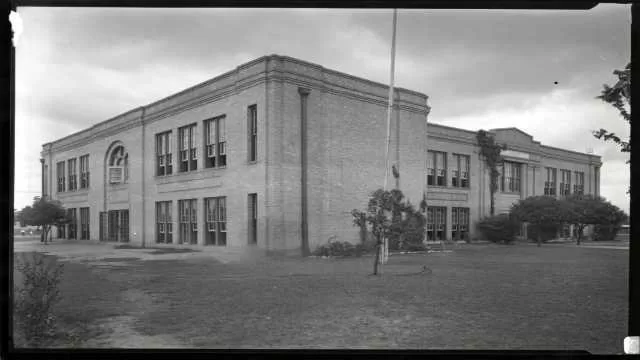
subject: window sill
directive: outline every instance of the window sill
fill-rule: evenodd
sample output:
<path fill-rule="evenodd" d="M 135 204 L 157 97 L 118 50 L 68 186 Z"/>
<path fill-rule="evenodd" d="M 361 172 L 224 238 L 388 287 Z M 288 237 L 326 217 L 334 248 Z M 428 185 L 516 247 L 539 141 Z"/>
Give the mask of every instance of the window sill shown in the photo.
<path fill-rule="evenodd" d="M 76 195 L 80 194 L 80 195 L 89 193 L 89 189 L 80 189 L 78 190 L 74 190 L 62 192 L 57 192 L 56 194 L 59 196 L 63 197 L 67 196 Z"/>

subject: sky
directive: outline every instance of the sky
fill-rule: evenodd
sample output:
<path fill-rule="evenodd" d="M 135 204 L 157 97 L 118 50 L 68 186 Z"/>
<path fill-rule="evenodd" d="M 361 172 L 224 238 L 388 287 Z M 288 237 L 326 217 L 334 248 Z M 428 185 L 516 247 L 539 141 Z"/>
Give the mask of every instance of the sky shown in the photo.
<path fill-rule="evenodd" d="M 31 203 L 41 188 L 40 152 L 44 144 L 195 85 L 263 55 L 276 54 L 291 56 L 336 70 L 382 83 L 389 82 L 392 13 L 389 9 L 199 9 L 54 8 L 19 7 L 23 30 L 16 45 L 15 86 L 15 208 L 19 209 Z M 546 145 L 584 152 L 589 148 L 602 157 L 601 194 L 624 211 L 629 212 L 629 198 L 626 192 L 630 177 L 627 158 L 614 144 L 595 139 L 590 132 L 602 128 L 627 137 L 630 130 L 614 108 L 596 98 L 604 84 L 615 84 L 614 70 L 623 68 L 630 60 L 630 5 L 602 4 L 590 10 L 559 11 L 535 10 L 398 10 L 395 86 L 426 93 L 431 107 L 430 122 L 472 130 L 515 126 Z"/>

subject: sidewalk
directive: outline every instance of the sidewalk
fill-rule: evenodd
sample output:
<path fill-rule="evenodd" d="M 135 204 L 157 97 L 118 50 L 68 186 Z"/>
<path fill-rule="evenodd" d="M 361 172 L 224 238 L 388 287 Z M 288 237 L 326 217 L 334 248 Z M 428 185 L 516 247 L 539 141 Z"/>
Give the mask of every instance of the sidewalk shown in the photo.
<path fill-rule="evenodd" d="M 152 260 L 177 260 L 203 258 L 211 258 L 223 263 L 245 261 L 260 255 L 260 252 L 252 249 L 239 248 L 207 247 L 200 247 L 196 248 L 177 244 L 172 246 L 167 245 L 142 248 L 133 247 L 129 248 L 116 248 L 128 244 L 119 243 L 77 240 L 56 240 L 46 245 L 41 243 L 39 239 L 22 240 L 14 242 L 14 253 L 35 252 L 57 256 L 63 260 L 85 262 L 89 262 L 100 265 L 108 265 L 112 266 L 125 265 L 126 261 L 134 259 L 145 261 Z M 173 253 L 171 249 L 178 249 Z"/>

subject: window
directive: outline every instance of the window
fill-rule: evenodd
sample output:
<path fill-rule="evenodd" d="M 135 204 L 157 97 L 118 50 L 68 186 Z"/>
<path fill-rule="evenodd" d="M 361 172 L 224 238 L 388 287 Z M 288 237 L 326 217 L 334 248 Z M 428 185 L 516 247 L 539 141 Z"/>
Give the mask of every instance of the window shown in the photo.
<path fill-rule="evenodd" d="M 110 184 L 115 184 L 126 183 L 128 176 L 128 153 L 126 153 L 123 146 L 118 146 L 113 149 L 109 158 L 108 176 Z"/>
<path fill-rule="evenodd" d="M 561 170 L 560 196 L 565 196 L 570 195 L 571 191 L 571 171 L 567 170 Z"/>
<path fill-rule="evenodd" d="M 454 240 L 464 240 L 468 239 L 469 223 L 469 208 L 465 208 L 453 207 L 452 210 L 452 234 L 451 238 Z"/>
<path fill-rule="evenodd" d="M 599 196 L 600 192 L 600 167 L 595 167 L 594 170 L 594 192 L 595 196 Z"/>
<path fill-rule="evenodd" d="M 57 192 L 64 192 L 65 190 L 65 163 L 66 162 L 62 161 L 57 163 L 57 167 L 56 171 L 57 177 Z"/>
<path fill-rule="evenodd" d="M 451 171 L 451 185 L 454 187 L 469 188 L 469 156 L 463 155 L 453 154 L 453 161 Z"/>
<path fill-rule="evenodd" d="M 68 226 L 68 239 L 77 239 L 77 226 L 76 209 L 74 208 L 70 208 L 72 209 L 67 209 L 67 216 L 70 220 Z"/>
<path fill-rule="evenodd" d="M 80 188 L 82 189 L 89 188 L 89 155 L 85 155 L 80 157 Z"/>
<path fill-rule="evenodd" d="M 99 215 L 99 240 L 101 241 L 105 241 L 109 239 L 108 234 L 108 219 L 107 212 L 100 212 Z"/>
<path fill-rule="evenodd" d="M 196 128 L 196 124 L 186 126 L 178 129 L 180 156 L 179 163 L 180 164 L 179 169 L 180 172 L 185 172 L 197 170 L 197 153 L 195 133 Z"/>
<path fill-rule="evenodd" d="M 257 105 L 253 105 L 248 107 L 248 143 L 249 161 L 252 162 L 257 161 Z"/>
<path fill-rule="evenodd" d="M 48 165 L 44 165 L 43 178 L 43 197 L 47 198 L 46 197 L 48 194 L 48 189 L 49 179 L 48 181 L 49 176 L 48 169 Z"/>
<path fill-rule="evenodd" d="M 157 225 L 156 242 L 161 243 L 172 243 L 172 201 L 164 201 L 160 202 L 156 202 L 156 223 Z"/>
<path fill-rule="evenodd" d="M 156 175 L 159 176 L 169 175 L 172 174 L 172 133 L 173 132 L 169 131 L 156 135 L 156 154 L 157 168 Z"/>
<path fill-rule="evenodd" d="M 226 213 L 226 197 L 216 197 L 214 198 L 205 198 L 205 205 L 206 233 L 205 245 L 226 246 L 227 242 Z"/>
<path fill-rule="evenodd" d="M 77 190 L 76 160 L 75 158 L 73 159 L 69 159 L 67 163 L 68 171 L 68 189 L 69 191 L 73 191 Z"/>
<path fill-rule="evenodd" d="M 206 156 L 205 167 L 209 168 L 224 167 L 226 166 L 226 160 L 225 119 L 224 115 L 216 118 L 207 120 L 204 122 L 205 130 L 205 146 Z"/>
<path fill-rule="evenodd" d="M 573 189 L 574 194 L 584 195 L 584 172 L 574 172 L 575 179 L 574 184 L 574 191 Z"/>
<path fill-rule="evenodd" d="M 111 210 L 106 213 L 102 212 L 101 215 L 101 225 L 100 223 L 101 231 L 101 240 L 105 239 L 109 241 L 122 242 L 129 242 L 129 210 Z"/>
<path fill-rule="evenodd" d="M 178 204 L 180 216 L 180 233 L 179 244 L 197 244 L 197 199 L 190 199 L 188 200 L 179 200 Z"/>
<path fill-rule="evenodd" d="M 446 226 L 446 207 L 427 207 L 427 241 L 440 241 L 445 240 Z"/>
<path fill-rule="evenodd" d="M 66 229 L 67 225 L 61 225 L 57 226 L 57 228 L 58 232 L 57 235 L 59 239 L 65 239 L 66 237 Z"/>
<path fill-rule="evenodd" d="M 504 192 L 520 193 L 521 177 L 521 164 L 519 163 L 504 161 L 503 164 L 502 180 L 501 184 L 503 193 Z"/>
<path fill-rule="evenodd" d="M 89 240 L 90 238 L 90 231 L 89 227 L 90 221 L 89 213 L 90 215 L 89 209 L 91 208 L 85 207 L 84 208 L 80 208 L 80 214 L 81 234 L 80 239 L 83 240 Z"/>
<path fill-rule="evenodd" d="M 555 196 L 556 194 L 556 185 L 557 169 L 547 167 L 546 170 L 546 178 L 544 191 L 544 195 Z"/>
<path fill-rule="evenodd" d="M 427 160 L 427 185 L 446 186 L 446 153 L 433 151 L 428 151 Z"/>
<path fill-rule="evenodd" d="M 257 244 L 257 194 L 253 193 L 248 195 L 248 208 L 249 230 L 249 236 L 248 240 L 249 244 Z"/>

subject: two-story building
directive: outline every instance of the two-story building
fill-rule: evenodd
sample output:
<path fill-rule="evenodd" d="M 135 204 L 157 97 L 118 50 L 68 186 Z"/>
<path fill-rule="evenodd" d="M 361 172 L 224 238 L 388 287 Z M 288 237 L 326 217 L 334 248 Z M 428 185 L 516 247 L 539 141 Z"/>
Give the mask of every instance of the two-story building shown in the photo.
<path fill-rule="evenodd" d="M 151 104 L 140 107 L 42 146 L 43 195 L 61 201 L 75 221 L 56 230 L 56 237 L 135 243 L 141 245 L 256 246 L 264 249 L 297 251 L 305 247 L 313 248 L 333 237 L 346 241 L 358 242 L 358 230 L 353 226 L 350 210 L 365 208 L 370 192 L 383 186 L 388 86 L 289 57 L 273 55 L 256 59 L 222 75 Z M 430 240 L 476 238 L 475 222 L 489 212 L 488 174 L 478 154 L 475 132 L 428 123 L 427 95 L 395 87 L 391 134 L 391 161 L 401 173 L 398 180 L 389 175 L 388 184 L 400 188 L 415 205 L 427 192 L 427 235 Z M 598 193 L 600 157 L 544 146 L 516 128 L 491 130 L 498 142 L 507 144 L 500 189 L 496 197 L 497 212 L 506 211 L 513 202 L 531 195 L 561 195 L 568 192 Z"/>

